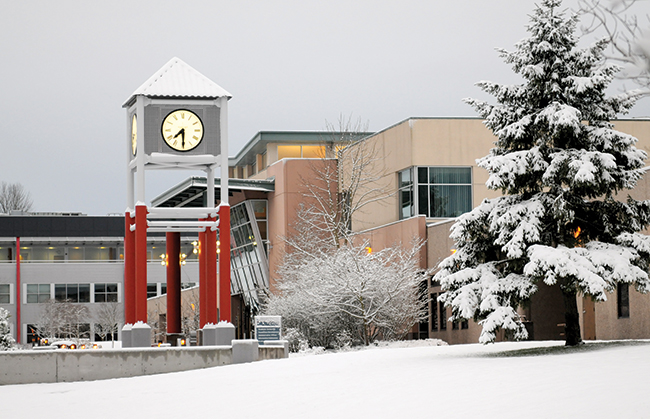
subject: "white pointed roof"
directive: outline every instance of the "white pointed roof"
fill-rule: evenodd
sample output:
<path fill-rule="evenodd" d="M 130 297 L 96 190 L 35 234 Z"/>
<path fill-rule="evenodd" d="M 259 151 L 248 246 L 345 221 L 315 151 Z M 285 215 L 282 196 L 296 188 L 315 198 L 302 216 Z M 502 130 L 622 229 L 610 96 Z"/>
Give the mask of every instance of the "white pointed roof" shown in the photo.
<path fill-rule="evenodd" d="M 123 105 L 123 107 L 128 107 L 133 101 L 137 95 L 143 95 L 148 97 L 199 98 L 216 98 L 225 96 L 231 98 L 231 94 L 177 57 L 174 57 L 162 67 L 137 89 L 133 93 Z"/>

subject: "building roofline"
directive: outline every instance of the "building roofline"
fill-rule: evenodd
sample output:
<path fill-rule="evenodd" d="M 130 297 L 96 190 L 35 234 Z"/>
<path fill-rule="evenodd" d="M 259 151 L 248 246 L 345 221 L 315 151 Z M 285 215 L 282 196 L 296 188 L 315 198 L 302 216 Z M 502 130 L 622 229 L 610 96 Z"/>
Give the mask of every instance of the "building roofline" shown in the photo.
<path fill-rule="evenodd" d="M 246 156 L 259 144 L 266 144 L 275 142 L 275 139 L 266 139 L 265 136 L 287 136 L 286 138 L 282 138 L 281 142 L 286 143 L 300 143 L 311 142 L 315 143 L 332 142 L 327 139 L 347 133 L 339 131 L 318 131 L 306 130 L 292 131 L 285 130 L 281 131 L 259 131 L 245 144 L 235 156 L 229 156 L 229 167 L 238 166 L 242 159 Z M 373 132 L 352 132 L 347 134 L 359 134 L 360 140 L 374 134 Z M 317 134 L 320 138 L 312 140 L 304 138 L 290 138 L 301 136 L 316 136 Z"/>

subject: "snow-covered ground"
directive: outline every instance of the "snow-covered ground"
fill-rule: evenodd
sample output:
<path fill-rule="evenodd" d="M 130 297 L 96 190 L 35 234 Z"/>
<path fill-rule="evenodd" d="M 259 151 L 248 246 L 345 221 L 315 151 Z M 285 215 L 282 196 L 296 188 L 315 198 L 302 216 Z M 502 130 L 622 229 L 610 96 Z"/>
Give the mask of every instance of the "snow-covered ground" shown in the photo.
<path fill-rule="evenodd" d="M 115 418 L 165 417 L 270 418 L 586 418 L 650 418 L 650 341 L 600 344 L 589 343 L 578 350 L 568 350 L 559 342 L 528 342 L 446 346 L 389 345 L 363 350 L 307 356 L 293 356 L 288 359 L 266 361 L 169 374 L 89 382 L 0 386 L 0 418 L 62 417 Z"/>

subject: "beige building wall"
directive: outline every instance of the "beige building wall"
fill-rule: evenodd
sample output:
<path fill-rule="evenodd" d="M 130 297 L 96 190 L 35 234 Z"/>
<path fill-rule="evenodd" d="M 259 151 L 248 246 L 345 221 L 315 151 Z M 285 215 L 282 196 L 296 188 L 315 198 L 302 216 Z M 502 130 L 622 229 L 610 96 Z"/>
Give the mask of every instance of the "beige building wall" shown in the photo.
<path fill-rule="evenodd" d="M 292 234 L 297 212 L 301 204 L 308 202 L 305 196 L 308 184 L 319 185 L 319 180 L 316 174 L 320 167 L 325 165 L 336 166 L 336 160 L 304 159 L 283 159 L 268 167 L 267 176 L 275 178 L 275 191 L 268 195 L 269 211 L 268 235 L 270 243 L 269 261 L 271 289 L 273 293 L 275 280 L 278 276 L 277 272 L 285 252 L 285 245 L 284 238 Z M 336 183 L 332 186 L 336 189 Z"/>
<path fill-rule="evenodd" d="M 496 138 L 483 124 L 482 120 L 473 118 L 414 118 L 399 123 L 368 138 L 354 147 L 366 147 L 369 153 L 374 153 L 375 163 L 373 172 L 381 176 L 380 180 L 374 183 L 374 187 L 386 189 L 385 198 L 369 205 L 353 219 L 353 230 L 362 231 L 399 220 L 398 195 L 398 172 L 413 166 L 449 166 L 472 167 L 472 175 L 473 206 L 477 205 L 485 198 L 500 196 L 499 191 L 489 191 L 485 185 L 488 175 L 486 171 L 477 166 L 476 159 L 488 154 Z M 348 170 L 343 159 L 342 170 Z"/>

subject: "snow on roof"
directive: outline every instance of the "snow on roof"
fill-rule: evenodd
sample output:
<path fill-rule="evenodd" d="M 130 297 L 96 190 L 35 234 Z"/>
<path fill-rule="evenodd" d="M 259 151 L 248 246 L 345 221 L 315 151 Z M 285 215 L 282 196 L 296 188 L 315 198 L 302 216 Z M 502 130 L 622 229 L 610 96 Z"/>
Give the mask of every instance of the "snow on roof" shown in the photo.
<path fill-rule="evenodd" d="M 134 91 L 127 101 L 122 105 L 127 108 L 134 100 L 136 95 L 142 95 L 150 97 L 216 98 L 225 96 L 231 98 L 231 94 L 177 57 L 174 57 L 156 72 L 150 78 Z"/>

